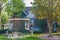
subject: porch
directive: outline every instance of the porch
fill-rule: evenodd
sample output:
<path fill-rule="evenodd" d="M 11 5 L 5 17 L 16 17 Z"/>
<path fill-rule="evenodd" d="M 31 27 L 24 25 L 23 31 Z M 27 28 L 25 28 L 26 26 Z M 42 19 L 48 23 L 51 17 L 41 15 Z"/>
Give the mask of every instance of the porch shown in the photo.
<path fill-rule="evenodd" d="M 9 28 L 10 30 L 19 31 L 23 31 L 25 28 L 25 30 L 29 30 L 30 22 L 30 18 L 12 18 L 10 19 L 9 20 Z"/>

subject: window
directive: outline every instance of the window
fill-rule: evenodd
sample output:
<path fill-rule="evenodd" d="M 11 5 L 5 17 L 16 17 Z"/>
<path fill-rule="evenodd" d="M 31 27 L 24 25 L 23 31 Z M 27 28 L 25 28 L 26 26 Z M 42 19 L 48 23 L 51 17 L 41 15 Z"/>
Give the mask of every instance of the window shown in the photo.
<path fill-rule="evenodd" d="M 29 21 L 25 21 L 25 29 L 28 30 L 29 30 Z"/>

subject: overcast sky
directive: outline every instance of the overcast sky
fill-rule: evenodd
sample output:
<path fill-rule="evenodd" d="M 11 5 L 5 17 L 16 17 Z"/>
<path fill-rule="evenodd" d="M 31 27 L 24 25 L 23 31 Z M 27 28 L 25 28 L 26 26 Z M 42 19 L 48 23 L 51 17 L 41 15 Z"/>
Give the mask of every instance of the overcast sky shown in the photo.
<path fill-rule="evenodd" d="M 29 3 L 33 2 L 33 0 L 24 0 L 25 6 L 31 6 L 33 5 Z"/>

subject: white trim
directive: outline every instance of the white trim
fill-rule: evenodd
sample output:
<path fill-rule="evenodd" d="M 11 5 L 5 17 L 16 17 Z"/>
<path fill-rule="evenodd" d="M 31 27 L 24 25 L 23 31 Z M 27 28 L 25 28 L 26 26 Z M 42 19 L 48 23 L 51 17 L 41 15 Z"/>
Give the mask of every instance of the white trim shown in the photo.
<path fill-rule="evenodd" d="M 10 18 L 12 19 L 8 19 L 11 20 L 30 20 L 30 18 Z"/>

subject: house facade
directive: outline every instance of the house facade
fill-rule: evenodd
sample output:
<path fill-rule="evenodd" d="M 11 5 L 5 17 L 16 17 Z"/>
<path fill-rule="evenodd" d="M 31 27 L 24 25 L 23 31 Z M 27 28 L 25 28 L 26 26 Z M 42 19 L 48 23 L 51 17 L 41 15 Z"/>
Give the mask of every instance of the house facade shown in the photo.
<path fill-rule="evenodd" d="M 33 28 L 34 24 L 34 14 L 32 14 L 31 10 L 30 12 L 31 7 L 27 7 L 25 8 L 27 9 L 23 10 L 22 15 L 22 17 L 18 17 L 10 18 L 9 21 L 10 19 L 9 26 L 9 30 L 22 31 L 26 30 L 30 30 L 30 28 L 31 24 Z"/>
<path fill-rule="evenodd" d="M 31 2 L 33 2 L 33 0 L 23 0 L 25 4 L 25 10 L 23 10 L 21 17 L 13 17 L 9 19 L 9 30 L 16 30 L 20 31 L 25 30 L 30 30 L 30 25 L 34 26 L 34 14 L 32 14 L 31 9 L 32 7 Z"/>

